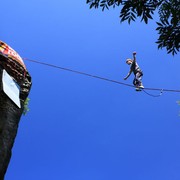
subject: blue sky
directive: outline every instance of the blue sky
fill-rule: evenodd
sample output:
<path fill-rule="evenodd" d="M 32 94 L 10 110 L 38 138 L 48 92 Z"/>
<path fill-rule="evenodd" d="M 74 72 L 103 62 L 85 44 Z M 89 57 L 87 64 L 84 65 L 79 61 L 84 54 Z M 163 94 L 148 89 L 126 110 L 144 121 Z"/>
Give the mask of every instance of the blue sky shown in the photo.
<path fill-rule="evenodd" d="M 6 180 L 113 180 L 180 180 L 180 156 L 180 119 L 178 115 L 180 108 L 176 102 L 180 97 L 179 93 L 163 92 L 162 96 L 156 98 L 149 96 L 143 92 L 136 92 L 133 88 L 45 66 L 25 61 L 26 66 L 33 79 L 33 84 L 30 96 L 30 112 L 21 118 L 17 137 L 13 149 L 13 153 L 6 176 Z M 144 73 L 143 82 L 145 87 L 173 89 L 180 89 L 179 79 L 180 75 L 179 69 L 180 65 L 179 56 L 167 55 L 165 50 L 158 50 L 155 42 L 158 36 L 155 30 L 156 26 L 155 21 L 150 21 L 148 26 L 138 21 L 130 25 L 119 22 L 119 9 L 102 12 L 98 10 L 89 10 L 89 6 L 84 1 L 50 0 L 52 1 L 42 0 L 37 1 L 33 0 L 17 0 L 9 2 L 5 1 L 1 2 L 1 30 L 0 39 L 12 47 L 24 58 L 28 58 L 119 81 L 132 84 L 133 75 L 126 82 L 122 79 L 127 75 L 129 68 L 125 63 L 126 58 L 131 57 L 133 51 L 137 51 L 137 60 Z M 147 91 L 152 94 L 158 95 L 160 91 Z"/>

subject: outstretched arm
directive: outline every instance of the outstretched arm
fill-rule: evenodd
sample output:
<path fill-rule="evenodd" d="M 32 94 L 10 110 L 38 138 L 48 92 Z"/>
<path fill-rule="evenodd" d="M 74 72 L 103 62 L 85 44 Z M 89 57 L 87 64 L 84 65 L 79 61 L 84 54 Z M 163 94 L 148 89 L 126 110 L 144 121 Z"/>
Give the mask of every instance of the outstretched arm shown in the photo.
<path fill-rule="evenodd" d="M 132 72 L 132 70 L 130 70 L 126 77 L 125 76 L 124 80 L 128 79 L 129 75 L 130 76 Z"/>
<path fill-rule="evenodd" d="M 133 61 L 136 62 L 136 52 L 133 52 Z"/>

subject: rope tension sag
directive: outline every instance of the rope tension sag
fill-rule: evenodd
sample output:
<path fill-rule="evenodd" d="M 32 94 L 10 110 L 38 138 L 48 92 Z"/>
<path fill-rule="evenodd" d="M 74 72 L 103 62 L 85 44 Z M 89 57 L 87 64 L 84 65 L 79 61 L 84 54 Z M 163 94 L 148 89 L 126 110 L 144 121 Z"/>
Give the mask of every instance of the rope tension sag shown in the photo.
<path fill-rule="evenodd" d="M 90 74 L 84 72 L 78 71 L 72 69 L 59 66 L 51 64 L 38 61 L 29 59 L 27 58 L 23 58 L 23 60 L 24 60 L 35 63 L 47 66 L 54 68 L 55 68 L 71 72 L 87 76 L 94 78 L 100 79 L 106 81 L 122 85 L 134 88 L 134 85 L 126 84 L 128 83 L 123 83 L 119 81 L 114 80 L 102 77 Z M 169 89 L 151 88 L 147 88 L 147 87 L 143 89 L 143 93 L 144 92 L 148 95 L 154 97 L 158 97 L 162 95 L 162 93 L 166 91 L 167 92 L 175 92 L 180 93 L 180 90 Z M 159 95 L 155 95 L 148 93 L 144 90 L 159 91 L 160 91 L 160 94 Z"/>

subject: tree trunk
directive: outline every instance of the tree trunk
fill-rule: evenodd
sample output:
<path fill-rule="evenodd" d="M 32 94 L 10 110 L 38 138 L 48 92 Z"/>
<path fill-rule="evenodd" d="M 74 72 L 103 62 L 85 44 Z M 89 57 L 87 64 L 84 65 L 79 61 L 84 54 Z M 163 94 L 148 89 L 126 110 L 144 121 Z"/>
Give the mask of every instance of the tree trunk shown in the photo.
<path fill-rule="evenodd" d="M 1 88 L 0 95 L 0 180 L 4 180 L 4 177 L 8 167 L 8 165 L 10 161 L 12 148 L 17 134 L 19 121 L 24 109 L 24 102 L 28 95 L 30 90 L 31 84 L 31 78 L 27 79 L 27 75 L 23 83 L 21 83 L 20 88 L 20 92 L 21 108 L 17 107 L 17 106 L 2 90 L 2 74 L 3 68 L 4 67 L 0 66 L 0 90 Z"/>

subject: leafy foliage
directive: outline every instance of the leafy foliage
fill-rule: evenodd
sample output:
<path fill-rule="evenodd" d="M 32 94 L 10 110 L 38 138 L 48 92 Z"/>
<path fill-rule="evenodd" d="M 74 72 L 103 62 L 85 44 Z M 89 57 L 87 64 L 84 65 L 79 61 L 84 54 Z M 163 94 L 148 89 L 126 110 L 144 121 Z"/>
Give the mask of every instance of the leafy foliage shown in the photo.
<path fill-rule="evenodd" d="M 157 42 L 155 43 L 159 44 L 157 48 L 161 48 L 166 47 L 168 53 L 176 54 L 179 50 L 180 42 L 180 4 L 179 0 L 171 0 L 169 1 L 165 1 L 159 9 L 160 21 L 161 22 L 157 22 L 158 28 L 155 30 L 157 30 L 159 35 L 160 35 Z"/>
<path fill-rule="evenodd" d="M 27 97 L 24 103 L 24 106 L 23 115 L 26 115 L 29 110 L 30 110 L 28 106 L 29 104 L 30 99 L 28 98 Z"/>
<path fill-rule="evenodd" d="M 154 12 L 157 10 L 159 15 L 160 20 L 161 21 L 157 22 L 158 27 L 155 29 L 158 31 L 159 37 L 156 43 L 158 44 L 158 48 L 163 49 L 161 48 L 166 48 L 167 52 L 168 53 L 172 53 L 172 55 L 176 55 L 179 50 L 180 46 L 180 5 L 179 0 L 87 0 L 86 3 L 90 5 L 90 9 L 94 8 L 96 9 L 100 7 L 103 11 L 110 8 L 111 7 L 116 8 L 114 7 L 120 6 L 121 7 L 120 14 L 120 21 L 122 22 L 126 21 L 130 24 L 131 22 L 136 20 L 137 18 L 141 18 L 141 21 L 145 22 L 147 25 L 149 19 L 153 19 Z"/>

